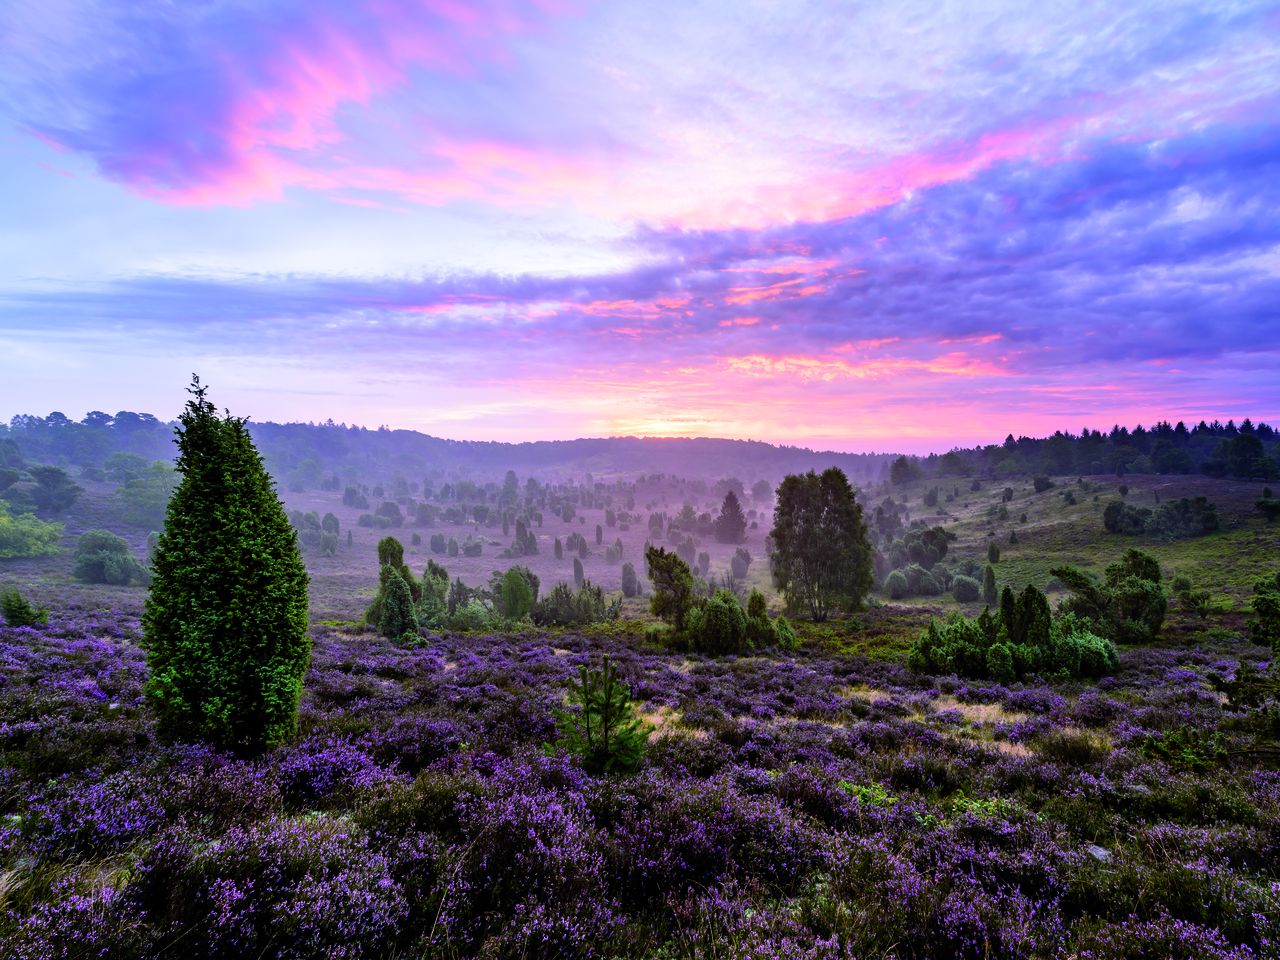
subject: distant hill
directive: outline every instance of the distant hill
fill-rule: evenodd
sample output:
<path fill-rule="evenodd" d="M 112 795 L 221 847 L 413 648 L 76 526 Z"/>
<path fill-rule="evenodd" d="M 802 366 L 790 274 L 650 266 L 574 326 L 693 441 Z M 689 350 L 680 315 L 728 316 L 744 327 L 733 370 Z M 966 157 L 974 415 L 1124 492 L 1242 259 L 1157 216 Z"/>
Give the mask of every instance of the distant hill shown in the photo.
<path fill-rule="evenodd" d="M 250 423 L 251 432 L 272 474 L 282 481 L 303 472 L 309 486 L 330 475 L 353 476 L 372 481 L 398 476 L 416 480 L 428 474 L 500 480 L 507 470 L 548 479 L 580 479 L 586 474 L 603 479 L 659 473 L 712 480 L 733 475 L 747 482 L 762 478 L 774 482 L 789 473 L 839 466 L 857 483 L 881 480 L 893 455 L 826 452 L 754 441 L 707 438 L 650 438 L 624 437 L 514 443 L 448 440 L 409 430 L 369 429 L 331 424 Z M 99 469 L 112 454 L 125 452 L 151 459 L 172 459 L 173 425 L 148 414 L 122 412 L 115 415 L 91 414 L 79 423 L 57 413 L 44 417 L 21 415 L 0 428 L 0 440 L 26 461 Z"/>

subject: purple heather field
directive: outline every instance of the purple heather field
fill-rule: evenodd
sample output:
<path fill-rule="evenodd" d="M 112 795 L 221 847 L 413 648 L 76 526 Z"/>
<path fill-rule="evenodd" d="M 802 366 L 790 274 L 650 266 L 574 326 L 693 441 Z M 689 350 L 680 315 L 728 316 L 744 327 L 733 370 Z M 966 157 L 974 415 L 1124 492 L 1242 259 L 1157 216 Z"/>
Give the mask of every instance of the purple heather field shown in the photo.
<path fill-rule="evenodd" d="M 297 740 L 256 760 L 157 740 L 141 688 L 146 672 L 137 608 L 58 610 L 44 627 L 0 629 L 0 704 L 4 957 L 137 957 L 899 957 L 1251 958 L 1280 956 L 1280 775 L 1245 762 L 1203 765 L 1147 749 L 1160 732 L 1188 727 L 1232 751 L 1238 714 L 1208 687 L 1207 674 L 1234 672 L 1239 654 L 1168 646 L 1124 651 L 1118 673 L 1094 685 L 1001 685 L 920 676 L 898 665 L 814 651 L 714 659 L 647 648 L 624 629 L 614 637 L 571 632 L 436 636 L 410 650 L 360 630 L 316 627 Z M 575 759 L 543 753 L 568 679 L 609 652 L 656 732 L 638 775 L 589 777 Z"/>

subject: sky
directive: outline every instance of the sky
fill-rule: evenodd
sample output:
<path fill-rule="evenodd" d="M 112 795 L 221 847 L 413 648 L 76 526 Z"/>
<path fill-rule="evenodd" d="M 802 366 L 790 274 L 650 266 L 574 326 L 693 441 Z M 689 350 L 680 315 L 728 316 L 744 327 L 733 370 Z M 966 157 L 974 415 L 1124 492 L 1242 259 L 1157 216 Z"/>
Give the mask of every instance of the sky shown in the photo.
<path fill-rule="evenodd" d="M 523 440 L 615 435 L 739 437 L 843 450 L 929 451 L 1055 431 L 1180 419 L 1280 420 L 1280 2 L 837 2 L 504 0 L 8 0 L 0 6 L 0 414 L 130 410 L 175 416 L 197 371 L 217 404 L 257 420 L 386 424 L 459 439 Z"/>

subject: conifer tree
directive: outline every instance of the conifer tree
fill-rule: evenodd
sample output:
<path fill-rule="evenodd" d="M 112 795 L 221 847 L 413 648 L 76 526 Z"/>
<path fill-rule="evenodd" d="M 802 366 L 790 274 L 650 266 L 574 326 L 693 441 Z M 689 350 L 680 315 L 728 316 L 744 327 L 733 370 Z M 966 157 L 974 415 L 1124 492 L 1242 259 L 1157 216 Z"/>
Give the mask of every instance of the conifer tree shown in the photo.
<path fill-rule="evenodd" d="M 983 582 L 983 598 L 984 604 L 988 607 L 995 607 L 998 601 L 997 586 L 993 567 L 989 563 L 985 568 Z"/>
<path fill-rule="evenodd" d="M 198 378 L 192 378 L 191 398 L 179 418 L 177 471 L 183 476 L 169 503 L 165 525 L 153 556 L 153 580 L 142 621 L 150 674 L 145 693 L 158 715 L 161 735 L 176 739 L 202 739 L 243 752 L 255 752 L 280 743 L 295 730 L 303 677 L 309 662 L 307 574 L 299 553 L 297 539 L 242 418 L 218 415 Z"/>
<path fill-rule="evenodd" d="M 384 564 L 381 569 L 380 606 L 378 625 L 379 632 L 385 637 L 396 640 L 418 638 L 419 622 L 410 588 L 397 568 L 391 564 Z"/>
<path fill-rule="evenodd" d="M 556 717 L 560 735 L 559 745 L 582 758 L 584 768 L 591 774 L 632 772 L 640 766 L 651 730 L 637 714 L 627 686 L 620 679 L 612 662 L 605 655 L 601 670 L 590 670 L 584 665 L 580 667 L 580 681 L 570 684 L 568 703 L 579 708 L 578 712 L 557 711 Z"/>
<path fill-rule="evenodd" d="M 748 524 L 738 498 L 733 490 L 729 490 L 726 494 L 718 517 L 715 522 L 715 531 L 716 539 L 722 543 L 740 543 L 744 540 Z"/>

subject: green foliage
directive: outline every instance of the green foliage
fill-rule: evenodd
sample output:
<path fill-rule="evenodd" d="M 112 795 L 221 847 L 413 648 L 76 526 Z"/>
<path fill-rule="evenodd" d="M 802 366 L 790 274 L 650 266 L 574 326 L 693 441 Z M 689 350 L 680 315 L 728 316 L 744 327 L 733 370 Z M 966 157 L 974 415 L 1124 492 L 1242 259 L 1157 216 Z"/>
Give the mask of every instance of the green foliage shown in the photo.
<path fill-rule="evenodd" d="M 1000 558 L 1000 546 L 993 540 L 988 543 L 987 552 L 988 564 L 995 564 L 999 562 Z"/>
<path fill-rule="evenodd" d="M 799 649 L 800 645 L 799 639 L 788 619 L 784 617 L 778 617 L 773 623 L 778 645 L 785 650 L 793 651 Z"/>
<path fill-rule="evenodd" d="M 1146 533 L 1167 540 L 1189 538 L 1207 535 L 1218 530 L 1221 525 L 1216 506 L 1201 495 L 1194 498 L 1182 498 L 1162 504 L 1148 522 Z"/>
<path fill-rule="evenodd" d="M 883 589 L 892 599 L 901 599 L 906 597 L 910 591 L 909 583 L 905 574 L 902 570 L 892 570 L 885 579 Z"/>
<path fill-rule="evenodd" d="M 507 570 L 501 579 L 500 602 L 500 609 L 503 616 L 509 620 L 517 621 L 522 620 L 530 614 L 535 600 L 533 589 L 521 569 L 513 567 Z"/>
<path fill-rule="evenodd" d="M 584 567 L 582 561 L 579 557 L 575 557 L 573 561 L 573 572 L 575 584 L 579 587 L 586 581 Z"/>
<path fill-rule="evenodd" d="M 1103 513 L 1104 527 L 1107 532 L 1125 535 L 1138 535 L 1145 531 L 1152 514 L 1152 510 L 1131 506 L 1120 499 L 1108 503 Z"/>
<path fill-rule="evenodd" d="M 1251 603 L 1253 615 L 1249 625 L 1251 640 L 1260 645 L 1269 646 L 1277 658 L 1280 658 L 1280 571 L 1274 577 L 1261 579 L 1257 581 Z"/>
<path fill-rule="evenodd" d="M 467 602 L 456 607 L 448 619 L 448 627 L 452 630 L 463 632 L 483 632 L 493 629 L 495 625 L 495 619 L 492 611 L 477 597 L 472 597 Z"/>
<path fill-rule="evenodd" d="M 308 580 L 295 535 L 242 418 L 219 417 L 197 378 L 193 380 L 192 398 L 179 418 L 177 467 L 182 479 L 170 502 L 166 524 L 153 557 L 153 583 L 142 620 L 150 674 L 145 691 L 158 716 L 161 735 L 176 739 L 198 738 L 241 751 L 258 751 L 280 743 L 296 729 L 298 704 L 312 646 L 308 632 Z"/>
<path fill-rule="evenodd" d="M 1145 756 L 1159 759 L 1175 767 L 1196 771 L 1208 771 L 1227 757 L 1227 751 L 1224 737 L 1218 730 L 1205 731 L 1189 726 L 1182 726 L 1166 731 L 1146 735 L 1139 743 L 1139 751 Z"/>
<path fill-rule="evenodd" d="M 27 473 L 35 484 L 27 493 L 37 510 L 53 514 L 60 513 L 69 508 L 84 490 L 72 481 L 64 469 L 51 465 L 29 466 Z"/>
<path fill-rule="evenodd" d="M 1119 660 L 1113 643 L 1092 633 L 1074 615 L 1052 620 L 1045 594 L 1030 585 L 1018 597 L 1006 586 L 998 613 L 985 612 L 976 618 L 967 618 L 958 613 L 943 621 L 934 619 L 909 650 L 908 662 L 912 669 L 937 674 L 954 674 L 1006 683 L 1034 674 L 1058 678 L 1098 677 L 1115 671 Z"/>
<path fill-rule="evenodd" d="M 715 522 L 715 535 L 718 542 L 729 544 L 740 543 L 744 540 L 748 524 L 737 495 L 731 488 L 725 495 L 720 513 Z"/>
<path fill-rule="evenodd" d="M 650 601 L 650 611 L 679 631 L 685 630 L 687 616 L 694 605 L 694 586 L 692 574 L 688 564 L 676 554 L 668 551 L 664 548 L 649 546 L 645 552 L 649 580 L 653 583 L 654 591 Z"/>
<path fill-rule="evenodd" d="M 770 558 L 774 583 L 784 594 L 790 609 L 805 608 L 815 621 L 825 621 L 835 609 L 856 610 L 873 585 L 872 552 L 861 508 L 844 473 L 834 466 L 820 474 L 788 475 L 778 489 L 773 529 L 770 535 Z"/>
<path fill-rule="evenodd" d="M 73 571 L 73 576 L 85 583 L 108 584 L 126 586 L 133 582 L 146 584 L 150 578 L 147 572 L 132 555 L 126 540 L 106 530 L 91 530 L 81 535 L 78 543 Z"/>
<path fill-rule="evenodd" d="M 47 624 L 49 612 L 47 608 L 38 608 L 31 605 L 15 588 L 0 593 L 0 614 L 3 614 L 5 624 L 11 627 L 27 627 Z"/>
<path fill-rule="evenodd" d="M 7 502 L 0 500 L 0 559 L 26 558 L 56 553 L 58 541 L 62 531 L 62 524 L 42 521 L 33 516 L 24 514 L 13 515 Z"/>
<path fill-rule="evenodd" d="M 1273 522 L 1280 518 L 1280 499 L 1268 498 L 1264 498 L 1256 501 L 1255 507 L 1262 513 L 1268 522 Z"/>
<path fill-rule="evenodd" d="M 416 640 L 419 634 L 419 623 L 410 588 L 394 564 L 384 564 L 381 568 L 377 628 L 384 637 L 396 640 Z"/>
<path fill-rule="evenodd" d="M 1063 610 L 1078 615 L 1093 629 L 1120 643 L 1148 643 L 1158 635 L 1167 611 L 1168 601 L 1161 582 L 1161 573 L 1158 562 L 1151 556 L 1135 549 L 1128 549 L 1120 560 L 1106 567 L 1105 580 L 1099 582 L 1093 575 L 1072 566 L 1056 567 L 1051 572 L 1073 593 L 1063 604 Z"/>
<path fill-rule="evenodd" d="M 895 486 L 905 486 L 919 477 L 921 472 L 919 464 L 913 459 L 903 455 L 895 459 L 890 468 L 890 482 Z"/>
<path fill-rule="evenodd" d="M 1047 491 L 1055 486 L 1054 482 L 1047 476 L 1035 476 L 1033 479 L 1033 488 L 1036 493 L 1041 493 Z"/>
<path fill-rule="evenodd" d="M 601 670 L 589 670 L 585 665 L 581 667 L 578 683 L 570 682 L 568 702 L 573 709 L 555 712 L 559 738 L 556 745 L 582 758 L 583 768 L 593 774 L 634 772 L 641 765 L 652 728 L 641 721 L 631 700 L 629 688 L 621 681 L 611 660 L 605 655 Z"/>
<path fill-rule="evenodd" d="M 148 529 L 158 529 L 163 526 L 169 501 L 179 483 L 178 475 L 169 464 L 159 461 L 155 461 L 139 472 L 127 478 L 117 492 L 121 515 L 128 524 Z"/>
<path fill-rule="evenodd" d="M 535 604 L 532 613 L 533 622 L 540 626 L 582 626 L 616 620 L 620 614 L 620 601 L 608 602 L 603 589 L 587 580 L 575 591 L 566 583 L 557 583 L 546 596 Z"/>
<path fill-rule="evenodd" d="M 746 625 L 748 645 L 753 648 L 767 647 L 777 643 L 779 638 L 776 627 L 769 617 L 766 598 L 760 590 L 753 588 L 749 595 L 746 610 Z"/>
<path fill-rule="evenodd" d="M 975 602 L 982 596 L 982 587 L 976 579 L 962 575 L 957 575 L 952 582 L 952 596 L 958 602 Z"/>
<path fill-rule="evenodd" d="M 719 589 L 706 603 L 702 609 L 700 628 L 694 640 L 695 650 L 714 655 L 740 653 L 747 648 L 747 618 L 737 597 L 729 591 Z"/>

